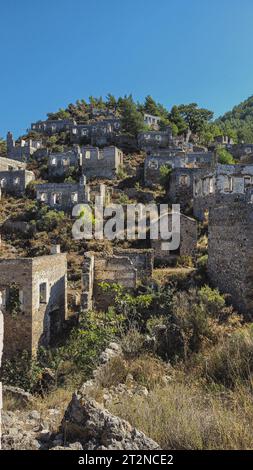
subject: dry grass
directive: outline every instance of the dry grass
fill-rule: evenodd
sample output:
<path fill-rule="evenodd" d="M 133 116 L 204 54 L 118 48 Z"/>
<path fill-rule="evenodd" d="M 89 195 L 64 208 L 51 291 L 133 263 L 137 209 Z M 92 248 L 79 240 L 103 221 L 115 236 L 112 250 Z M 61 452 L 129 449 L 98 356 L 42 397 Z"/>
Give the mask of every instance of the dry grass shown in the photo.
<path fill-rule="evenodd" d="M 170 267 L 168 268 L 158 268 L 154 269 L 153 274 L 153 279 L 158 283 L 162 285 L 168 283 L 169 281 L 173 281 L 176 282 L 176 281 L 184 279 L 191 275 L 195 270 L 194 268 L 184 267 Z"/>
<path fill-rule="evenodd" d="M 176 383 L 165 387 L 157 387 L 145 398 L 136 396 L 112 403 L 109 408 L 111 412 L 125 419 L 159 443 L 163 449 L 253 449 L 253 409 L 252 396 L 247 390 L 242 388 L 236 391 L 226 400 L 222 394 L 207 393 L 199 387 L 180 383 Z"/>

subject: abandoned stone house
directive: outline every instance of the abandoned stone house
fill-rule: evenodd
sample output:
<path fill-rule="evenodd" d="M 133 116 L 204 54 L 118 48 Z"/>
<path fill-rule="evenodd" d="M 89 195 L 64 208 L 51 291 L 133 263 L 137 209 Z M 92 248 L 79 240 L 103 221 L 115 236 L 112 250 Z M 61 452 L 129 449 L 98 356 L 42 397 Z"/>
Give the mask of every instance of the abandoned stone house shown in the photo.
<path fill-rule="evenodd" d="M 229 152 L 232 154 L 235 159 L 241 160 L 243 161 L 249 159 L 253 154 L 253 144 L 245 144 L 242 143 L 233 145 L 229 148 Z"/>
<path fill-rule="evenodd" d="M 112 179 L 116 178 L 119 170 L 123 165 L 123 152 L 116 147 L 112 146 L 107 147 L 100 149 L 97 147 L 85 146 L 81 147 L 82 161 L 82 172 L 88 179 L 95 178 Z"/>
<path fill-rule="evenodd" d="M 211 168 L 214 162 L 214 154 L 211 152 L 202 152 L 186 153 L 181 151 L 175 150 L 167 150 L 167 151 L 157 155 L 156 151 L 155 151 L 146 157 L 144 165 L 144 179 L 145 185 L 150 186 L 160 184 L 161 180 L 161 167 L 165 166 L 169 166 L 173 169 L 188 168 Z"/>
<path fill-rule="evenodd" d="M 4 316 L 4 358 L 16 357 L 20 352 L 24 350 L 28 351 L 31 355 L 35 354 L 39 346 L 48 346 L 54 343 L 60 332 L 67 315 L 67 265 L 66 254 L 62 254 L 55 248 L 52 255 L 33 258 L 5 259 L 0 259 L 0 297 L 2 300 L 2 308 Z"/>
<path fill-rule="evenodd" d="M 74 125 L 71 130 L 70 138 L 72 143 L 83 144 L 81 143 L 102 146 L 109 145 L 114 143 L 115 137 L 119 131 L 121 125 L 119 119 L 115 118 L 113 119 L 107 119 L 100 121 L 96 121 L 92 123 L 86 124 L 82 124 Z"/>
<path fill-rule="evenodd" d="M 151 131 L 153 130 L 140 132 L 138 135 L 138 145 L 140 150 L 145 150 L 162 148 L 166 148 L 172 146 L 173 146 L 173 140 L 172 131 L 170 127 L 168 127 L 167 130 L 163 131 Z"/>
<path fill-rule="evenodd" d="M 57 153 L 53 153 L 49 155 L 48 164 L 48 172 L 50 177 L 61 177 L 66 176 L 70 172 L 71 168 L 76 169 L 80 168 L 81 164 L 81 154 L 78 147 L 68 151 Z"/>
<path fill-rule="evenodd" d="M 253 308 L 253 215 L 252 190 L 249 195 L 237 195 L 237 200 L 232 201 L 228 196 L 223 197 L 223 200 L 215 206 L 211 207 L 209 213 L 208 238 L 208 272 L 209 278 L 213 285 L 219 288 L 221 292 L 230 294 L 232 302 L 240 312 L 252 315 Z"/>
<path fill-rule="evenodd" d="M 93 118 L 104 117 L 110 118 L 114 119 L 115 117 L 115 112 L 112 110 L 114 109 L 102 108 L 92 107 L 90 113 Z"/>
<path fill-rule="evenodd" d="M 158 130 L 159 128 L 159 123 L 161 119 L 160 117 L 152 115 L 145 113 L 144 114 L 144 123 L 149 127 L 155 129 L 153 130 Z"/>
<path fill-rule="evenodd" d="M 103 283 L 110 284 L 117 284 L 128 290 L 132 291 L 136 288 L 139 280 L 152 276 L 153 264 L 153 257 L 152 250 L 124 250 L 117 252 L 120 254 L 111 254 L 87 252 L 84 259 L 82 278 L 82 299 L 81 301 L 83 310 L 88 310 L 94 308 L 101 310 L 106 310 L 111 300 L 111 293 L 107 290 L 103 288 Z"/>
<path fill-rule="evenodd" d="M 230 137 L 226 135 L 220 135 L 222 136 L 217 136 L 214 138 L 214 142 L 217 144 L 224 146 L 231 145 L 233 145 L 233 139 Z"/>
<path fill-rule="evenodd" d="M 19 196 L 24 194 L 27 187 L 29 183 L 35 179 L 35 176 L 33 172 L 25 170 L 10 170 L 8 171 L 0 171 L 0 197 L 2 193 L 11 194 Z"/>
<path fill-rule="evenodd" d="M 0 171 L 7 171 L 18 170 L 22 170 L 26 169 L 26 163 L 24 162 L 19 161 L 10 159 L 11 158 L 0 157 Z"/>
<path fill-rule="evenodd" d="M 185 167 L 181 168 L 174 168 L 170 175 L 169 180 L 167 191 L 167 196 L 170 202 L 175 204 L 176 203 L 180 204 L 181 209 L 185 209 L 193 204 L 193 192 L 194 182 L 195 178 L 203 174 L 206 170 L 199 168 L 192 168 Z"/>
<path fill-rule="evenodd" d="M 86 182 L 85 177 L 81 177 L 79 183 L 45 183 L 36 185 L 36 199 L 40 202 L 48 205 L 54 209 L 63 211 L 67 213 L 71 213 L 74 206 L 81 203 L 88 203 L 90 200 L 90 189 Z"/>
<path fill-rule="evenodd" d="M 35 131 L 39 133 L 51 135 L 64 131 L 70 131 L 72 127 L 76 125 L 76 122 L 72 119 L 63 119 L 55 120 L 47 119 L 49 120 L 41 121 L 37 121 L 36 123 L 32 123 L 31 126 L 31 130 Z"/>
<path fill-rule="evenodd" d="M 21 161 L 25 161 L 29 160 L 30 156 L 40 149 L 42 149 L 43 145 L 41 140 L 36 140 L 32 139 L 24 140 L 22 139 L 19 144 L 16 143 L 11 132 L 7 132 L 7 156 L 11 159 Z"/>
<path fill-rule="evenodd" d="M 189 256 L 193 258 L 195 257 L 196 250 L 197 246 L 198 232 L 197 222 L 195 219 L 188 217 L 181 213 L 180 214 L 180 245 L 177 250 L 169 250 L 167 246 L 167 242 L 171 240 L 162 239 L 160 230 L 159 233 L 159 239 L 155 240 L 156 239 L 150 239 L 151 246 L 154 252 L 154 260 L 155 264 L 162 264 L 164 265 L 169 264 L 174 264 L 178 257 Z M 167 214 L 159 218 L 159 227 L 163 218 L 167 229 L 171 232 L 173 227 L 172 226 L 172 213 Z"/>
<path fill-rule="evenodd" d="M 193 192 L 194 196 L 193 201 L 193 211 L 195 216 L 200 220 L 204 220 L 205 216 L 210 208 L 222 201 L 224 197 L 228 200 L 228 197 L 232 201 L 237 199 L 237 196 L 243 194 L 253 186 L 253 165 L 245 165 L 241 164 L 233 165 L 227 165 L 217 164 L 214 170 L 210 172 L 205 172 L 194 179 L 194 183 Z"/>

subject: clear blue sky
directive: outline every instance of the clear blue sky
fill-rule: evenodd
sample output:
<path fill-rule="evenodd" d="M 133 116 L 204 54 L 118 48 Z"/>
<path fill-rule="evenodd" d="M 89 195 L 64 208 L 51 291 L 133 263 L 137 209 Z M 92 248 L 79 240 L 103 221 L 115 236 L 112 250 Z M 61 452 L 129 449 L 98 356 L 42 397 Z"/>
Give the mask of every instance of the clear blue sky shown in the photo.
<path fill-rule="evenodd" d="M 148 94 L 167 106 L 194 101 L 215 111 L 216 115 L 221 114 L 253 93 L 253 0 L 50 0 L 0 0 L 0 136 L 5 136 L 7 130 L 13 130 L 16 137 L 25 131 L 32 121 L 44 119 L 47 113 L 82 98 L 86 99 L 91 95 L 104 97 L 109 91 L 117 96 L 130 93 L 140 101 Z"/>

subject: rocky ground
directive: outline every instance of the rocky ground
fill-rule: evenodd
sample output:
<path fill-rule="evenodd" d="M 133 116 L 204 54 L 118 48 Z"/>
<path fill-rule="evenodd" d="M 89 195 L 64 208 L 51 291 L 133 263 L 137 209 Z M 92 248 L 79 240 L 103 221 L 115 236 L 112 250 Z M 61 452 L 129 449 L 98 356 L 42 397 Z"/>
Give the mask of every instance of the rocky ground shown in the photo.
<path fill-rule="evenodd" d="M 158 444 L 124 420 L 110 413 L 104 406 L 117 397 L 136 394 L 144 396 L 148 395 L 148 390 L 144 387 L 135 383 L 131 377 L 128 378 L 128 385 L 122 384 L 108 388 L 104 388 L 101 398 L 103 404 L 95 402 L 91 397 L 97 385 L 97 379 L 102 373 L 108 362 L 113 358 L 122 355 L 121 349 L 117 343 L 111 343 L 107 349 L 102 353 L 100 366 L 94 371 L 93 378 L 85 383 L 73 396 L 62 418 L 62 410 L 57 408 L 48 409 L 42 415 L 37 409 L 24 411 L 24 406 L 28 403 L 32 408 L 33 402 L 33 396 L 23 391 L 10 387 L 6 387 L 6 391 L 19 400 L 21 410 L 9 411 L 2 411 L 2 448 L 6 450 L 58 450 L 62 449 L 75 450 L 93 450 L 134 449 L 138 450 L 159 449 Z"/>

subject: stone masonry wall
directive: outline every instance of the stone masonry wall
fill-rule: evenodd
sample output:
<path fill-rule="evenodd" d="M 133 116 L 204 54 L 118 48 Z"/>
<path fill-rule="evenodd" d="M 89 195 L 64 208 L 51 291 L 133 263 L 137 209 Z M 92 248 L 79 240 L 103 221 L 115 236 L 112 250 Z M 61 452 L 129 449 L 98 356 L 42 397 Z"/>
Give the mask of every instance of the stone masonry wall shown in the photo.
<path fill-rule="evenodd" d="M 21 170 L 26 168 L 26 163 L 10 159 L 11 158 L 0 157 L 0 171 L 8 171 L 17 170 Z"/>
<path fill-rule="evenodd" d="M 65 253 L 35 258 L 5 259 L 0 259 L 0 291 L 5 300 L 4 301 L 5 337 L 4 356 L 9 358 L 26 349 L 31 355 L 35 353 L 40 345 L 47 346 L 56 339 L 58 334 L 67 314 L 67 301 L 66 274 L 67 266 Z M 8 300 L 10 293 L 10 287 L 14 285 L 18 291 L 20 312 L 10 312 L 8 305 Z M 41 292 L 41 287 L 43 287 L 43 295 Z"/>
<path fill-rule="evenodd" d="M 158 263 L 169 264 L 173 263 L 178 256 L 190 256 L 194 258 L 197 246 L 198 229 L 196 220 L 186 216 L 181 213 L 180 220 L 180 246 L 178 250 L 170 251 L 163 249 L 164 245 L 162 244 L 167 241 L 161 239 L 157 240 L 151 240 L 151 246 L 154 251 L 154 260 Z M 168 228 L 171 232 L 172 228 L 172 216 L 173 215 L 169 214 L 169 219 Z"/>
<path fill-rule="evenodd" d="M 29 183 L 35 179 L 34 173 L 30 171 L 24 170 L 14 170 L 12 171 L 0 171 L 0 188 L 2 193 L 14 194 L 18 196 L 24 194 L 26 188 Z"/>
<path fill-rule="evenodd" d="M 248 204 L 243 201 L 240 201 L 229 204 L 225 203 L 210 209 L 209 216 L 208 257 L 208 274 L 212 283 L 219 288 L 221 292 L 229 293 L 234 304 L 238 308 L 240 312 L 247 312 L 252 314 L 253 310 L 253 209 L 252 204 Z"/>
<path fill-rule="evenodd" d="M 133 290 L 137 285 L 137 270 L 131 260 L 126 256 L 119 256 L 96 253 L 86 253 L 86 257 L 90 258 L 90 262 L 85 261 L 83 269 L 83 289 L 84 295 L 82 295 L 82 305 L 85 310 L 85 305 L 89 305 L 92 297 L 93 301 L 93 306 L 99 310 L 106 310 L 111 300 L 111 294 L 104 291 L 101 287 L 100 283 L 107 283 L 111 284 L 115 283 L 120 285 L 127 289 Z"/>
<path fill-rule="evenodd" d="M 137 271 L 137 279 L 141 281 L 146 281 L 152 277 L 154 260 L 154 253 L 152 249 L 114 249 L 114 254 L 118 256 L 126 256 L 130 259 Z"/>

